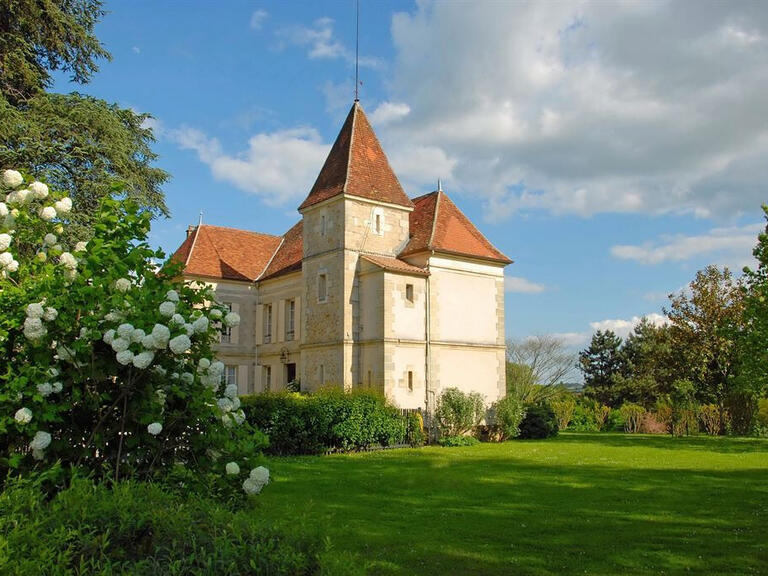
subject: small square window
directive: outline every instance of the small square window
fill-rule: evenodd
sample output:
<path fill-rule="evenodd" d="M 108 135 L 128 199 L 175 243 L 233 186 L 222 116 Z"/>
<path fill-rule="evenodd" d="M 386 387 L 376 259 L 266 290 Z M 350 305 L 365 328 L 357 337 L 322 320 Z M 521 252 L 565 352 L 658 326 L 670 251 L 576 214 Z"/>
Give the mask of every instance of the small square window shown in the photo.
<path fill-rule="evenodd" d="M 414 288 L 413 284 L 406 284 L 405 296 L 407 301 L 413 303 L 414 299 Z"/>

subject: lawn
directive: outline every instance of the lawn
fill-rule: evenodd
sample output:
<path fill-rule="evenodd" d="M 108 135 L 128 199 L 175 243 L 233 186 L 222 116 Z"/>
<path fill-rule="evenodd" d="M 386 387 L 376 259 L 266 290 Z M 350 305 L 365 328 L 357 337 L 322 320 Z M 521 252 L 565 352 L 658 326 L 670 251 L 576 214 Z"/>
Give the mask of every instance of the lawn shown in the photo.
<path fill-rule="evenodd" d="M 517 441 L 463 448 L 435 447 L 320 457 L 274 458 L 270 463 L 274 482 L 262 493 L 257 505 L 262 512 L 328 535 L 335 548 L 355 552 L 366 561 L 370 574 L 501 574 L 768 574 L 768 439 L 692 438 L 574 433 L 543 441 Z"/>

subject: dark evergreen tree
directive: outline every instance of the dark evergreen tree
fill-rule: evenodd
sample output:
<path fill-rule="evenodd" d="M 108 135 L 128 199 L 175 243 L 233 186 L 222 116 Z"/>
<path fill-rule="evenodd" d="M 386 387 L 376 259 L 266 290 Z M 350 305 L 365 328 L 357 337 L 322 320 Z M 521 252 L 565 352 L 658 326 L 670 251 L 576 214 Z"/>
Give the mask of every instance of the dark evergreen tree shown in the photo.
<path fill-rule="evenodd" d="M 584 376 L 584 391 L 585 395 L 611 407 L 617 407 L 621 405 L 622 399 L 616 384 L 616 378 L 626 376 L 626 359 L 621 349 L 622 341 L 613 331 L 597 331 L 593 336 L 589 347 L 579 353 L 579 366 Z"/>

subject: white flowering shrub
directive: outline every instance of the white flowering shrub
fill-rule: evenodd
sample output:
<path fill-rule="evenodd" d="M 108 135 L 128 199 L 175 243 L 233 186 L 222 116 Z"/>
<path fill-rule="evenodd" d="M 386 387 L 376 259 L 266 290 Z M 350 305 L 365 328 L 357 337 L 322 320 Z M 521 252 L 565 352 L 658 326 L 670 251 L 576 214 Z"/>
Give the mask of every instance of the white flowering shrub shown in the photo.
<path fill-rule="evenodd" d="M 224 365 L 214 359 L 211 348 L 222 320 L 226 326 L 236 326 L 240 319 L 215 302 L 210 289 L 179 282 L 180 267 L 169 262 L 159 270 L 153 263 L 164 255 L 148 246 L 149 217 L 131 203 L 107 198 L 101 206 L 92 239 L 70 245 L 63 241 L 72 203 L 50 191 L 44 183 L 26 181 L 17 171 L 5 170 L 0 187 L 0 353 L 0 474 L 4 477 L 9 469 L 21 471 L 48 466 L 54 462 L 86 468 L 97 477 L 155 477 L 174 474 L 189 482 L 196 477 L 218 477 L 247 493 L 257 493 L 269 480 L 268 472 L 251 466 L 264 442 L 246 423 L 236 388 L 223 383 Z"/>

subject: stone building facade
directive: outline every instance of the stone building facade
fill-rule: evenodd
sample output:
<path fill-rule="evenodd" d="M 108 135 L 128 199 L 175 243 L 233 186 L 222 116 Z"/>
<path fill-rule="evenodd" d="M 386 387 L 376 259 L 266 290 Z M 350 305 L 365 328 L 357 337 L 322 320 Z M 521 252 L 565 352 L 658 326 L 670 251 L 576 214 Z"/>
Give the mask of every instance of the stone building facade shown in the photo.
<path fill-rule="evenodd" d="M 217 352 L 226 366 L 229 380 L 237 383 L 242 394 L 296 387 L 310 392 L 324 386 L 365 387 L 379 390 L 400 407 L 431 409 L 441 390 L 449 386 L 482 393 L 489 405 L 505 393 L 504 267 L 510 263 L 475 227 L 441 189 L 412 199 L 404 193 L 359 103 L 355 102 L 315 183 L 299 209 L 301 220 L 281 237 L 205 225 L 190 228 L 186 239 L 174 256 L 184 262 L 184 277 L 213 284 L 218 298 L 240 313 L 243 323 L 224 337 Z"/>

